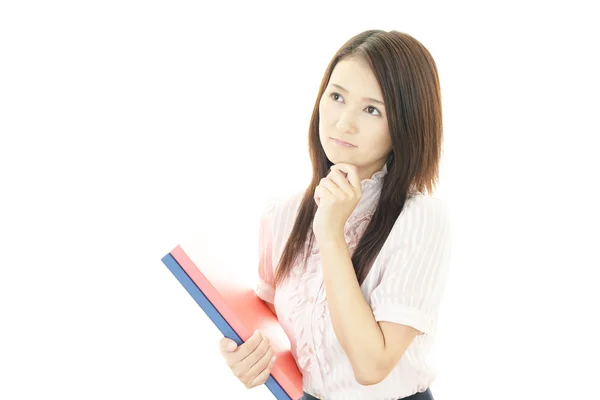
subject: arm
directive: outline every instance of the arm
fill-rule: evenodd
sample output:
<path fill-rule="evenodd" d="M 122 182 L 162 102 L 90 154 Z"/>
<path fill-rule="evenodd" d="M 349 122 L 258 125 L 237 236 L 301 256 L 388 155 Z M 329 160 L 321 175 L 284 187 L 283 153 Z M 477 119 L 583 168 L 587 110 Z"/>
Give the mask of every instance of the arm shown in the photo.
<path fill-rule="evenodd" d="M 385 255 L 386 264 L 381 266 L 379 282 L 369 295 L 369 304 L 365 299 L 359 286 L 347 247 L 342 233 L 331 235 L 321 246 L 324 277 L 333 328 L 353 367 L 358 382 L 364 384 L 375 384 L 384 379 L 397 364 L 417 334 L 429 334 L 432 330 L 447 279 L 451 245 L 451 222 L 444 204 L 436 200 L 423 198 L 410 205 L 403 213 L 387 239 L 392 244 Z"/>
<path fill-rule="evenodd" d="M 435 318 L 445 281 L 450 242 L 445 207 L 438 200 L 427 197 L 419 197 L 402 211 L 386 240 L 391 245 L 383 248 L 387 253 L 381 259 L 386 261 L 378 273 L 378 284 L 369 295 L 369 304 L 363 296 L 344 237 L 345 224 L 361 198 L 361 183 L 356 166 L 338 163 L 332 166 L 329 175 L 321 180 L 314 193 L 315 201 L 318 207 L 313 222 L 313 231 L 319 243 L 323 267 L 323 276 L 333 329 L 352 366 L 356 380 L 363 385 L 375 384 L 386 378 L 419 333 L 427 334 L 433 329 Z"/>
<path fill-rule="evenodd" d="M 419 331 L 409 326 L 383 321 L 377 323 L 369 305 L 362 294 L 344 237 L 340 235 L 329 240 L 321 246 L 324 279 L 332 323 L 335 333 L 342 347 L 350 360 L 357 382 L 363 385 L 372 385 L 380 382 L 388 375 L 400 359 Z"/>

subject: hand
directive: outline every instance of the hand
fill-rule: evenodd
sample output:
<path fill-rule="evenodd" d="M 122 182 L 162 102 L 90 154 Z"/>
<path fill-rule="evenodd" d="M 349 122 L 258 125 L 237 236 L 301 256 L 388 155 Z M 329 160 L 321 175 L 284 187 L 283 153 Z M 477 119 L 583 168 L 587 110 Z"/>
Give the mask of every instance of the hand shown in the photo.
<path fill-rule="evenodd" d="M 247 341 L 238 347 L 234 341 L 227 338 L 221 339 L 220 344 L 221 352 L 227 363 L 234 374 L 248 389 L 264 384 L 269 376 L 276 359 L 268 338 L 264 336 L 257 330 Z"/>
<path fill-rule="evenodd" d="M 356 167 L 352 165 L 340 163 L 332 166 L 331 171 L 328 176 L 322 179 L 315 190 L 314 199 L 318 207 L 313 223 L 313 231 L 318 242 L 320 243 L 336 235 L 344 237 L 344 227 L 347 220 L 352 213 L 361 198 L 362 194 L 359 175 Z"/>

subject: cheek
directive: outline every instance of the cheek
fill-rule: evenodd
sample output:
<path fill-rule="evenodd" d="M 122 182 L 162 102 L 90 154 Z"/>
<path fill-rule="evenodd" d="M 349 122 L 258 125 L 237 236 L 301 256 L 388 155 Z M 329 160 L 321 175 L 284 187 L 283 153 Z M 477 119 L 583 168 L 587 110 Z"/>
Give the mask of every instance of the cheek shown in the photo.
<path fill-rule="evenodd" d="M 390 136 L 389 132 L 387 128 L 383 128 L 379 133 L 378 138 L 377 136 L 378 142 L 378 146 L 382 152 L 388 152 L 392 147 L 391 139 Z"/>
<path fill-rule="evenodd" d="M 325 136 L 326 136 L 326 132 L 327 130 L 326 125 L 326 121 L 325 120 L 327 116 L 327 113 L 325 112 L 323 103 L 320 103 L 319 106 L 319 124 L 318 122 L 319 135 L 321 138 Z"/>
<path fill-rule="evenodd" d="M 371 123 L 375 121 L 371 121 L 371 122 L 367 124 L 369 126 L 364 126 L 364 132 L 370 132 L 370 140 L 372 140 L 372 145 L 373 149 L 384 150 L 391 148 L 391 140 L 388 127 L 387 126 L 387 122 L 383 121 L 378 121 L 375 123 Z"/>
<path fill-rule="evenodd" d="M 320 103 L 319 109 L 320 121 L 324 126 L 329 126 L 335 119 L 335 107 L 331 104 L 325 101 Z"/>

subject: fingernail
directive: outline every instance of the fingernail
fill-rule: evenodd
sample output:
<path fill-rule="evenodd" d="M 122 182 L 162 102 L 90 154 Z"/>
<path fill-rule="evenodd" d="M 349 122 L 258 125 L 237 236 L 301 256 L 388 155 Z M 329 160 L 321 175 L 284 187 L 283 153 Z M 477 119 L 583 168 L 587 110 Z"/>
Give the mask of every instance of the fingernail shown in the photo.
<path fill-rule="evenodd" d="M 275 356 L 273 356 L 270 361 L 272 363 L 274 363 L 275 362 L 277 357 Z"/>
<path fill-rule="evenodd" d="M 227 347 L 228 349 L 228 350 L 232 351 L 236 348 L 235 347 L 234 343 L 229 343 Z"/>

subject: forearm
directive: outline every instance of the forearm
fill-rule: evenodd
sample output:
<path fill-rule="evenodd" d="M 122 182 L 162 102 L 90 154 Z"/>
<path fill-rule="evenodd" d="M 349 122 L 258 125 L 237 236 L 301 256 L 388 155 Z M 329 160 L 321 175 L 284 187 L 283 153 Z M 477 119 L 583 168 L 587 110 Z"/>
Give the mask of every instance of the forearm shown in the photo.
<path fill-rule="evenodd" d="M 377 371 L 385 349 L 384 337 L 380 328 L 374 317 L 371 309 L 364 297 L 359 285 L 345 240 L 341 236 L 330 240 L 319 247 L 322 259 L 324 281 L 333 329 L 340 343 L 351 363 L 357 380 L 368 381 L 371 374 Z"/>

